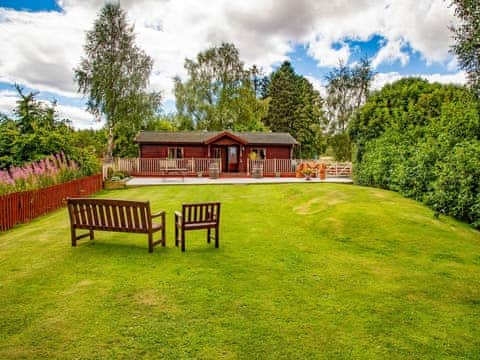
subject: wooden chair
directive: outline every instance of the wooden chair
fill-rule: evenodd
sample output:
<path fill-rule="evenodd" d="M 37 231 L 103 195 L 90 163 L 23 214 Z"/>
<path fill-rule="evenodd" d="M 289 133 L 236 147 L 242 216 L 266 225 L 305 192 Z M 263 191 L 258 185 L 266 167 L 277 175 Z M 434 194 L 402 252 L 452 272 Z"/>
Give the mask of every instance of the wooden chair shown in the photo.
<path fill-rule="evenodd" d="M 179 242 L 181 243 L 181 250 L 185 252 L 185 232 L 191 230 L 207 229 L 207 242 L 210 243 L 212 238 L 211 235 L 211 229 L 215 229 L 215 247 L 219 248 L 219 232 L 220 210 L 220 203 L 198 203 L 196 204 L 183 204 L 181 213 L 177 211 L 175 213 L 175 244 L 178 248 Z"/>
<path fill-rule="evenodd" d="M 76 246 L 77 240 L 89 236 L 92 241 L 94 238 L 94 230 L 119 232 L 138 233 L 148 234 L 148 240 L 149 252 L 153 252 L 154 246 L 161 243 L 165 247 L 165 212 L 163 211 L 155 214 L 151 214 L 149 202 L 103 199 L 79 198 L 67 198 L 67 204 L 69 212 L 71 227 L 71 234 L 72 246 Z M 161 231 L 161 238 L 157 241 L 153 241 L 153 233 Z M 88 230 L 89 233 L 77 236 L 76 229 Z M 161 218 L 161 224 L 153 223 L 152 219 L 157 217 Z"/>

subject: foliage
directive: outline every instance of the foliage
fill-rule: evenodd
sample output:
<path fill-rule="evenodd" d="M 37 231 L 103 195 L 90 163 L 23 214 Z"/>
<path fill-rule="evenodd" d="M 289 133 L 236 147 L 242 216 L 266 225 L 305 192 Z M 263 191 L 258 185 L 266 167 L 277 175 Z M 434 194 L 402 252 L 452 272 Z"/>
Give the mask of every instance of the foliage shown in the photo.
<path fill-rule="evenodd" d="M 82 240 L 76 248 L 71 249 L 68 212 L 63 208 L 0 235 L 0 359 L 7 359 L 140 359 L 212 359 L 477 359 L 480 346 L 479 310 L 480 256 L 480 233 L 449 217 L 433 218 L 431 209 L 391 192 L 371 188 L 327 183 L 321 185 L 303 184 L 263 185 L 154 186 L 102 192 L 96 197 L 151 201 L 152 214 L 165 209 L 167 215 L 167 247 L 148 255 L 146 235 L 96 231 L 94 241 Z M 183 203 L 213 201 L 222 202 L 219 250 L 206 243 L 205 231 L 189 232 L 186 239 L 187 253 L 181 253 L 174 245 L 173 213 Z"/>
<path fill-rule="evenodd" d="M 69 181 L 81 177 L 85 175 L 85 171 L 80 170 L 79 166 L 75 161 L 67 159 L 63 153 L 62 153 L 19 167 L 12 167 L 8 170 L 0 170 L 0 195 L 14 192 L 38 189 Z"/>
<path fill-rule="evenodd" d="M 100 168 L 98 158 L 104 153 L 105 133 L 101 131 L 85 130 L 75 131 L 66 120 L 59 120 L 55 105 L 38 101 L 35 93 L 24 94 L 22 88 L 18 87 L 19 99 L 15 110 L 16 118 L 12 119 L 4 117 L 0 123 L 0 169 L 7 169 L 13 167 L 20 167 L 27 163 L 41 160 L 52 154 L 64 153 L 66 157 L 76 161 L 80 168 L 80 172 L 86 175 L 96 174 Z"/>
<path fill-rule="evenodd" d="M 221 130 L 228 129 L 236 131 L 266 131 L 261 121 L 268 108 L 268 101 L 257 98 L 256 89 L 257 83 L 254 77 L 259 73 L 256 67 L 249 70 L 245 69 L 244 64 L 240 60 L 238 51 L 233 44 L 224 43 L 220 46 L 211 48 L 198 54 L 195 60 L 185 59 L 185 66 L 188 76 L 187 80 L 183 82 L 178 76 L 174 80 L 174 87 L 177 112 L 182 128 L 191 128 L 211 130 Z"/>
<path fill-rule="evenodd" d="M 324 118 L 322 108 L 322 100 L 318 92 L 314 90 L 312 85 L 307 79 L 300 75 L 296 74 L 292 66 L 289 62 L 284 62 L 281 67 L 272 73 L 268 82 L 267 90 L 265 95 L 270 99 L 270 103 L 267 115 L 263 120 L 267 127 L 276 132 L 288 132 L 301 143 L 301 152 L 297 154 L 299 157 L 312 158 L 325 150 L 325 140 L 323 135 L 324 125 Z"/>
<path fill-rule="evenodd" d="M 132 26 L 128 24 L 125 11 L 120 7 L 119 3 L 107 3 L 101 10 L 99 15 L 94 23 L 94 28 L 87 33 L 87 39 L 84 48 L 85 56 L 75 70 L 75 77 L 80 92 L 88 96 L 87 110 L 99 118 L 104 115 L 108 132 L 107 157 L 111 159 L 114 151 L 117 156 L 127 156 L 136 155 L 137 151 L 132 142 L 139 130 L 144 129 L 147 123 L 154 117 L 160 104 L 161 97 L 159 93 L 148 93 L 146 90 L 153 64 L 152 59 L 142 50 L 135 45 L 135 37 Z"/>
<path fill-rule="evenodd" d="M 398 191 L 404 195 L 425 202 L 435 209 L 437 213 L 452 215 L 479 226 L 478 198 L 480 191 L 480 176 L 477 176 L 480 165 L 480 148 L 478 144 L 480 137 L 480 120 L 475 96 L 465 88 L 450 85 L 432 84 L 420 79 L 411 78 L 401 80 L 385 87 L 371 97 L 350 124 L 349 133 L 355 145 L 354 160 L 354 171 L 355 179 L 359 184 L 375 186 Z"/>
<path fill-rule="evenodd" d="M 460 20 L 460 25 L 450 27 L 454 34 L 454 38 L 456 42 L 452 47 L 453 52 L 456 54 L 460 67 L 466 71 L 470 85 L 478 97 L 480 97 L 480 11 L 480 2 L 477 0 L 452 0 L 451 3 L 455 8 L 455 14 Z"/>

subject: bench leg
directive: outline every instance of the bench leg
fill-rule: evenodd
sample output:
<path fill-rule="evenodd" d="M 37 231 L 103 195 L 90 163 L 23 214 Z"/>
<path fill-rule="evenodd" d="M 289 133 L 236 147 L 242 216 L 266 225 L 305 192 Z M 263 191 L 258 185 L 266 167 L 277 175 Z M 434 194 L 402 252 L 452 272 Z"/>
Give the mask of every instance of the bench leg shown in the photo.
<path fill-rule="evenodd" d="M 178 237 L 179 233 L 178 229 L 178 225 L 176 223 L 175 226 L 175 246 L 178 247 L 179 240 Z"/>
<path fill-rule="evenodd" d="M 166 245 L 166 224 L 165 213 L 163 213 L 162 218 L 162 232 L 161 230 L 162 236 L 162 247 L 165 247 Z"/>
<path fill-rule="evenodd" d="M 76 233 L 75 228 L 72 227 L 71 230 L 71 239 L 72 247 L 76 247 L 77 243 Z"/>
<path fill-rule="evenodd" d="M 215 229 L 215 248 L 218 248 L 219 246 L 219 229 L 218 225 Z"/>
<path fill-rule="evenodd" d="M 94 231 L 92 230 L 90 230 L 89 233 L 90 240 L 94 240 Z"/>
<path fill-rule="evenodd" d="M 211 228 L 208 228 L 207 231 L 207 243 L 209 243 L 210 245 L 211 241 Z"/>
<path fill-rule="evenodd" d="M 153 251 L 153 235 L 154 234 L 150 233 L 148 235 L 148 240 L 149 252 L 152 253 Z"/>
<path fill-rule="evenodd" d="M 185 252 L 185 232 L 183 228 L 182 227 L 181 234 L 181 248 L 182 252 Z"/>

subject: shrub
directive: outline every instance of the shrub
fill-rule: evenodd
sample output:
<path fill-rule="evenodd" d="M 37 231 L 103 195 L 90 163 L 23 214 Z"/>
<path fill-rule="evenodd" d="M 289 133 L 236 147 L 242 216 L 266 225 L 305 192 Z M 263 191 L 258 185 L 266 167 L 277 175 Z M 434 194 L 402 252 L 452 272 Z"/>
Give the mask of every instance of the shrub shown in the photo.
<path fill-rule="evenodd" d="M 477 99 L 466 88 L 450 85 L 430 84 L 424 80 L 414 79 L 404 79 L 383 88 L 372 96 L 350 124 L 349 133 L 354 144 L 354 153 L 353 160 L 355 181 L 360 184 L 379 187 L 397 191 L 404 195 L 424 202 L 433 208 L 437 214 L 447 214 L 472 223 L 475 227 L 480 227 L 479 201 L 480 161 L 479 141 L 480 137 L 480 122 Z"/>

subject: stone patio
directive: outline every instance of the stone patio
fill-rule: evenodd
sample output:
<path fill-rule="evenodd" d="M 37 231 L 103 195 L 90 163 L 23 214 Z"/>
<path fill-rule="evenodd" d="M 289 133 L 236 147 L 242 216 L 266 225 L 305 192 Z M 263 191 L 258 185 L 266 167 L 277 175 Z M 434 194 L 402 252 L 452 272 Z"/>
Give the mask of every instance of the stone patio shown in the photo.
<path fill-rule="evenodd" d="M 224 178 L 212 179 L 205 177 L 187 177 L 183 178 L 179 177 L 135 177 L 127 182 L 127 186 L 137 186 L 160 185 L 196 185 L 219 184 L 260 184 L 293 183 L 342 183 L 349 184 L 354 182 L 350 178 L 334 177 L 336 178 L 331 177 L 324 180 L 320 180 L 317 178 L 312 178 L 311 180 L 307 180 L 304 178 L 283 178 L 267 177 L 256 179 L 258 178 Z"/>

